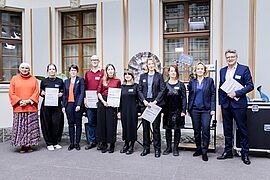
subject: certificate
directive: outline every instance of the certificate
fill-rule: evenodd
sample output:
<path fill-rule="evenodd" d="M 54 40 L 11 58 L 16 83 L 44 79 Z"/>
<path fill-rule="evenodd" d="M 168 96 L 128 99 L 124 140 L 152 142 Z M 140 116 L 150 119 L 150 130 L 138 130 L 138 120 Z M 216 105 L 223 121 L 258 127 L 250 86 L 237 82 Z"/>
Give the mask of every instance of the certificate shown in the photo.
<path fill-rule="evenodd" d="M 120 102 L 121 90 L 120 88 L 109 88 L 108 91 L 108 96 L 107 100 L 108 106 L 113 107 L 118 107 L 120 106 Z"/>
<path fill-rule="evenodd" d="M 230 78 L 231 79 L 226 80 L 222 85 L 220 88 L 225 92 L 227 93 L 234 92 L 243 88 L 244 88 L 241 84 L 234 79 Z M 234 99 L 237 101 L 240 99 L 235 97 Z"/>
<path fill-rule="evenodd" d="M 44 105 L 47 106 L 58 106 L 58 98 L 59 88 L 45 88 L 45 101 Z"/>
<path fill-rule="evenodd" d="M 91 90 L 87 90 L 86 92 L 86 96 L 87 104 L 89 108 L 97 108 L 98 97 L 97 96 L 97 91 Z"/>
<path fill-rule="evenodd" d="M 150 102 L 150 107 L 147 106 L 143 113 L 141 117 L 146 120 L 150 122 L 150 123 L 154 123 L 153 122 L 156 118 L 160 112 L 162 108 L 154 104 L 151 104 Z"/>

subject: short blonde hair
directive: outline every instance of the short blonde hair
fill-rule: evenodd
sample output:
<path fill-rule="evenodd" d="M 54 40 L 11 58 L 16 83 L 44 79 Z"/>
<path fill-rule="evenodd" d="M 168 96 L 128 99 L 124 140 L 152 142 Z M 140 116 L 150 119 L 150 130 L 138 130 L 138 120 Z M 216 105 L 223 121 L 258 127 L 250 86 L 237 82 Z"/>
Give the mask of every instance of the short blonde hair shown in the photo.
<path fill-rule="evenodd" d="M 208 71 L 206 65 L 201 61 L 199 61 L 193 68 L 193 74 L 196 79 L 197 79 L 197 74 L 196 70 L 198 66 L 198 65 L 202 65 L 204 68 L 204 74 L 202 75 L 206 76 L 208 73 Z"/>

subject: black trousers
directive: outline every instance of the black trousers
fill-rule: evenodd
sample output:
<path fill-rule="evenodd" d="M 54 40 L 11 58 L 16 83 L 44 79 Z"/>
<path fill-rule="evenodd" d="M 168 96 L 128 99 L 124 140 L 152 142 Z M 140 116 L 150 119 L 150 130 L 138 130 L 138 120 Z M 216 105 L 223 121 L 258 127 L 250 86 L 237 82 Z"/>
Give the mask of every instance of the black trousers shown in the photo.
<path fill-rule="evenodd" d="M 62 107 L 56 107 L 44 106 L 44 102 L 43 101 L 40 111 L 40 115 L 41 127 L 44 139 L 47 145 L 47 146 L 54 145 L 58 144 L 58 143 L 61 139 L 63 130 L 64 122 L 64 116 L 62 112 Z"/>
<path fill-rule="evenodd" d="M 153 141 L 154 149 L 160 151 L 161 149 L 161 138 L 160 129 L 161 117 L 161 113 L 159 113 L 159 114 L 156 118 L 152 124 L 153 132 Z M 150 137 L 150 122 L 144 119 L 142 119 L 143 129 L 143 145 L 145 149 L 150 149 L 151 140 Z M 142 107 L 142 113 L 145 109 L 145 107 Z"/>
<path fill-rule="evenodd" d="M 207 153 L 209 145 L 210 137 L 210 126 L 211 118 L 210 109 L 209 111 L 205 110 L 192 110 L 190 113 L 192 121 L 194 133 L 195 141 L 197 149 L 197 151 L 201 151 L 203 154 Z"/>
<path fill-rule="evenodd" d="M 105 107 L 102 102 L 98 102 L 97 116 L 97 120 L 96 137 L 97 142 L 110 143 L 114 143 L 116 142 L 117 128 L 117 108 L 109 107 Z M 102 98 L 106 101 L 107 99 L 106 95 Z"/>
<path fill-rule="evenodd" d="M 82 125 L 82 120 L 83 110 L 82 106 L 81 108 L 77 113 L 75 110 L 76 107 L 75 103 L 67 103 L 66 111 L 66 115 L 67 115 L 69 129 L 70 143 L 73 144 L 76 142 L 76 144 L 79 144 L 81 139 Z M 76 136 L 76 141 L 75 138 L 75 134 Z M 76 126 L 76 131 L 75 129 Z"/>
<path fill-rule="evenodd" d="M 249 151 L 248 134 L 247 125 L 247 121 L 246 108 L 242 108 L 236 109 L 232 108 L 228 107 L 230 108 L 221 108 L 222 110 L 223 124 L 223 128 L 225 140 L 225 147 L 224 151 L 227 152 L 231 152 L 233 147 L 233 119 L 235 120 L 240 136 L 241 155 L 248 155 Z"/>

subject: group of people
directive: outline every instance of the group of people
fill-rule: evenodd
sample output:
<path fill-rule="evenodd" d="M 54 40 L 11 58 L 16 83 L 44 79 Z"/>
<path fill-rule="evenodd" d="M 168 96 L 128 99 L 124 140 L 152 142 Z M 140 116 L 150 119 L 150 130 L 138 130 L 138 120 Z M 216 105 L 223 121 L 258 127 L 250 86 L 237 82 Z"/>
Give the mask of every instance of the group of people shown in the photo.
<path fill-rule="evenodd" d="M 211 77 L 207 77 L 207 68 L 202 62 L 198 62 L 194 68 L 193 75 L 187 86 L 188 92 L 188 97 L 186 97 L 186 87 L 179 79 L 179 71 L 177 65 L 170 65 L 168 69 L 168 79 L 165 83 L 162 74 L 157 71 L 155 59 L 148 58 L 146 62 L 146 72 L 141 75 L 138 84 L 134 82 L 135 78 L 131 71 L 125 70 L 122 84 L 116 76 L 116 70 L 114 64 L 108 64 L 104 70 L 99 68 L 99 58 L 94 54 L 91 58 L 91 69 L 85 73 L 85 78 L 81 78 L 77 74 L 79 70 L 77 65 L 70 65 L 69 70 L 69 78 L 64 81 L 56 77 L 57 70 L 55 65 L 50 63 L 47 67 L 48 77 L 42 80 L 39 89 L 37 80 L 30 73 L 30 66 L 26 63 L 22 63 L 19 68 L 20 74 L 11 78 L 9 95 L 13 108 L 13 122 L 12 145 L 20 146 L 20 153 L 33 151 L 33 146 L 38 145 L 40 138 L 38 115 L 38 104 L 39 96 L 44 97 L 40 111 L 40 119 L 43 136 L 49 151 L 62 148 L 60 144 L 64 123 L 64 112 L 67 116 L 70 142 L 68 150 L 81 150 L 80 144 L 82 129 L 82 117 L 85 110 L 88 121 L 86 129 L 87 133 L 87 143 L 85 151 L 95 147 L 103 153 L 113 153 L 115 149 L 118 113 L 120 114 L 122 126 L 122 138 L 125 144 L 119 153 L 133 154 L 134 150 L 134 144 L 137 138 L 138 113 L 142 113 L 147 107 L 151 108 L 154 104 L 160 106 L 162 110 L 152 123 L 142 118 L 143 134 L 143 150 L 140 155 L 145 156 L 150 153 L 151 136 L 151 123 L 153 137 L 154 155 L 157 158 L 161 156 L 161 139 L 160 126 L 163 113 L 163 127 L 165 131 L 167 147 L 162 154 L 167 155 L 171 153 L 175 156 L 179 156 L 178 145 L 180 141 L 181 131 L 185 124 L 185 117 L 188 113 L 191 118 L 193 126 L 196 150 L 192 156 L 202 156 L 202 161 L 208 161 L 207 155 L 210 138 L 210 124 L 212 117 L 215 113 L 216 103 L 215 86 L 214 81 Z M 233 158 L 232 150 L 233 140 L 232 132 L 233 118 L 236 122 L 240 133 L 242 152 L 242 159 L 245 164 L 250 164 L 248 153 L 248 140 L 246 120 L 246 109 L 247 105 L 246 94 L 253 90 L 252 78 L 248 67 L 237 63 L 237 51 L 228 49 L 225 53 L 228 65 L 220 70 L 220 86 L 227 80 L 231 78 L 242 84 L 243 88 L 234 92 L 226 93 L 219 87 L 219 101 L 222 109 L 225 144 L 224 153 L 218 159 Z M 110 107 L 107 101 L 109 88 L 121 88 L 120 107 Z M 46 98 L 46 88 L 58 88 L 58 106 L 46 106 L 44 102 Z M 88 100 L 85 96 L 86 91 L 96 91 L 98 99 L 97 107 L 89 107 Z M 174 138 L 172 142 L 172 130 L 174 130 Z"/>

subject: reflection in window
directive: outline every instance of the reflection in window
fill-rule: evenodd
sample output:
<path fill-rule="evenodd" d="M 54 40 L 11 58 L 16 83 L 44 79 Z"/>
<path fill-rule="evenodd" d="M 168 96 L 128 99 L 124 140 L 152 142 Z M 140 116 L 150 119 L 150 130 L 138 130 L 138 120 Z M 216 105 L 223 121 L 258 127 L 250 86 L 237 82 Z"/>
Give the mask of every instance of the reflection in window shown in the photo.
<path fill-rule="evenodd" d="M 3 83 L 9 82 L 13 76 L 17 74 L 19 65 L 22 61 L 22 40 L 21 42 L 22 37 L 21 30 L 22 22 L 21 13 L 5 11 L 0 11 L 0 25 L 1 29 L 0 38 L 1 47 L 0 56 L 0 82 Z"/>

